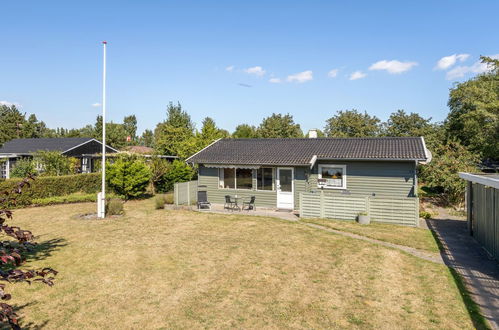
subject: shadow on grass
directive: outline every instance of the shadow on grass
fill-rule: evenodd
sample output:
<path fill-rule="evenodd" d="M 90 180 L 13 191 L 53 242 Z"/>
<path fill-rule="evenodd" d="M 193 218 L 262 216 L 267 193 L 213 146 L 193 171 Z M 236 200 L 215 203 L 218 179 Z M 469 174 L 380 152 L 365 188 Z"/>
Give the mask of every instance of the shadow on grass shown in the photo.
<path fill-rule="evenodd" d="M 61 238 L 52 239 L 37 243 L 32 250 L 28 251 L 23 255 L 26 257 L 26 261 L 32 261 L 43 260 L 52 255 L 56 251 L 63 247 L 67 246 L 66 240 Z"/>
<path fill-rule="evenodd" d="M 485 329 L 491 329 L 486 320 L 484 316 L 481 314 L 479 305 L 471 298 L 470 293 L 466 287 L 463 278 L 452 266 L 447 255 L 445 253 L 446 249 L 444 245 L 438 235 L 434 224 L 430 218 L 428 221 L 426 219 L 427 225 L 431 232 L 433 237 L 437 244 L 441 255 L 460 293 L 463 302 L 475 328 L 480 330 Z M 459 221 L 457 220 L 435 220 L 438 221 Z"/>
<path fill-rule="evenodd" d="M 42 329 L 46 327 L 48 323 L 48 319 L 40 323 L 36 323 L 32 321 L 28 322 L 23 322 L 22 311 L 25 308 L 35 304 L 34 302 L 30 302 L 22 305 L 13 306 L 14 312 L 20 316 L 18 320 L 20 329 L 30 329 L 35 330 Z M 0 330 L 4 330 L 13 329 L 9 324 L 5 323 L 0 323 Z"/>

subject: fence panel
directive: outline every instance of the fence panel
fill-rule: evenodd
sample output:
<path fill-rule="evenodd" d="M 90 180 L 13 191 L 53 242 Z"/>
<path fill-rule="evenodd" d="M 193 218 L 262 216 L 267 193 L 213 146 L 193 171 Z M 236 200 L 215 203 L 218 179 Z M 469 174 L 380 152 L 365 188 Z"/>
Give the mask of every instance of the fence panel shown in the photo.
<path fill-rule="evenodd" d="M 368 205 L 368 197 L 337 196 L 325 195 L 324 198 L 324 210 L 323 217 L 326 218 L 346 220 L 355 220 L 358 214 L 362 212 L 366 212 Z"/>
<path fill-rule="evenodd" d="M 414 226 L 418 226 L 419 214 L 419 199 L 415 197 L 408 197 L 406 198 L 369 198 L 369 213 L 371 217 L 371 221 L 390 223 Z"/>
<path fill-rule="evenodd" d="M 174 188 L 174 201 L 175 205 L 191 205 L 197 203 L 197 181 L 188 181 L 190 182 L 175 183 Z"/>
<path fill-rule="evenodd" d="M 307 193 L 300 193 L 300 216 L 306 218 L 320 217 L 341 220 L 355 220 L 358 214 L 362 212 L 367 212 L 371 217 L 371 221 L 406 225 L 417 226 L 419 218 L 419 202 L 418 198 L 379 198 L 364 196 L 344 196 L 330 195 L 322 193 Z"/>

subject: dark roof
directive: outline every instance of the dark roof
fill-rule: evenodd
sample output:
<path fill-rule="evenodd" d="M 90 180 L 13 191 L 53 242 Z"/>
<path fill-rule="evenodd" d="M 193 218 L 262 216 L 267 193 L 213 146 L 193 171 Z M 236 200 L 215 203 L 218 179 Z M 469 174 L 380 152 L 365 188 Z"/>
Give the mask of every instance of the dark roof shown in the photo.
<path fill-rule="evenodd" d="M 354 160 L 426 160 L 427 156 L 423 139 L 419 137 L 384 137 L 382 138 L 311 138 L 289 139 L 223 139 L 218 141 L 190 157 L 187 162 L 206 164 L 231 164 L 240 165 L 244 164 L 257 165 L 309 165 L 314 155 L 319 159 Z"/>
<path fill-rule="evenodd" d="M 58 151 L 63 152 L 89 141 L 94 139 L 92 138 L 82 138 L 79 137 L 75 138 L 36 138 L 20 139 L 16 139 L 6 142 L 0 149 L 0 153 L 27 154 L 42 150 L 47 151 Z"/>

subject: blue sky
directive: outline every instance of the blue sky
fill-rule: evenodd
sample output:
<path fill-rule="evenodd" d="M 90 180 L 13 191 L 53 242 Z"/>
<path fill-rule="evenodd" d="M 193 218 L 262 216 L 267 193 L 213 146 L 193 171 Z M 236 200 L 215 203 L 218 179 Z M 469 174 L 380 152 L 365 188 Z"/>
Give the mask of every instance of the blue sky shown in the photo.
<path fill-rule="evenodd" d="M 0 8 L 2 13 L 0 39 L 0 102 L 19 104 L 24 112 L 35 113 L 51 127 L 80 127 L 93 122 L 101 109 L 94 104 L 101 101 L 101 40 L 108 40 L 108 118 L 120 122 L 124 115 L 137 114 L 140 130 L 153 127 L 165 118 L 165 108 L 169 101 L 179 101 L 198 125 L 205 116 L 213 117 L 219 126 L 231 130 L 239 123 L 257 124 L 272 112 L 291 113 L 304 130 L 323 127 L 325 121 L 338 110 L 355 108 L 385 120 L 391 112 L 400 108 L 442 121 L 447 113 L 448 89 L 456 83 L 484 70 L 477 62 L 479 55 L 499 55 L 499 1 L 489 1 L 244 1 L 1 1 Z"/>

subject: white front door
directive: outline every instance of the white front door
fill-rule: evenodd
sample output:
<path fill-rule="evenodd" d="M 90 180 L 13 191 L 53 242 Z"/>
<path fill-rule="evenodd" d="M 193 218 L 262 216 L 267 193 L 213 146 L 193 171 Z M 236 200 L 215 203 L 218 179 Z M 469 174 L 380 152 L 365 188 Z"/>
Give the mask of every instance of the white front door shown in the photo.
<path fill-rule="evenodd" d="M 293 182 L 294 173 L 293 168 L 277 168 L 277 176 L 276 180 L 277 192 L 277 208 L 284 209 L 294 209 L 294 180 Z"/>

